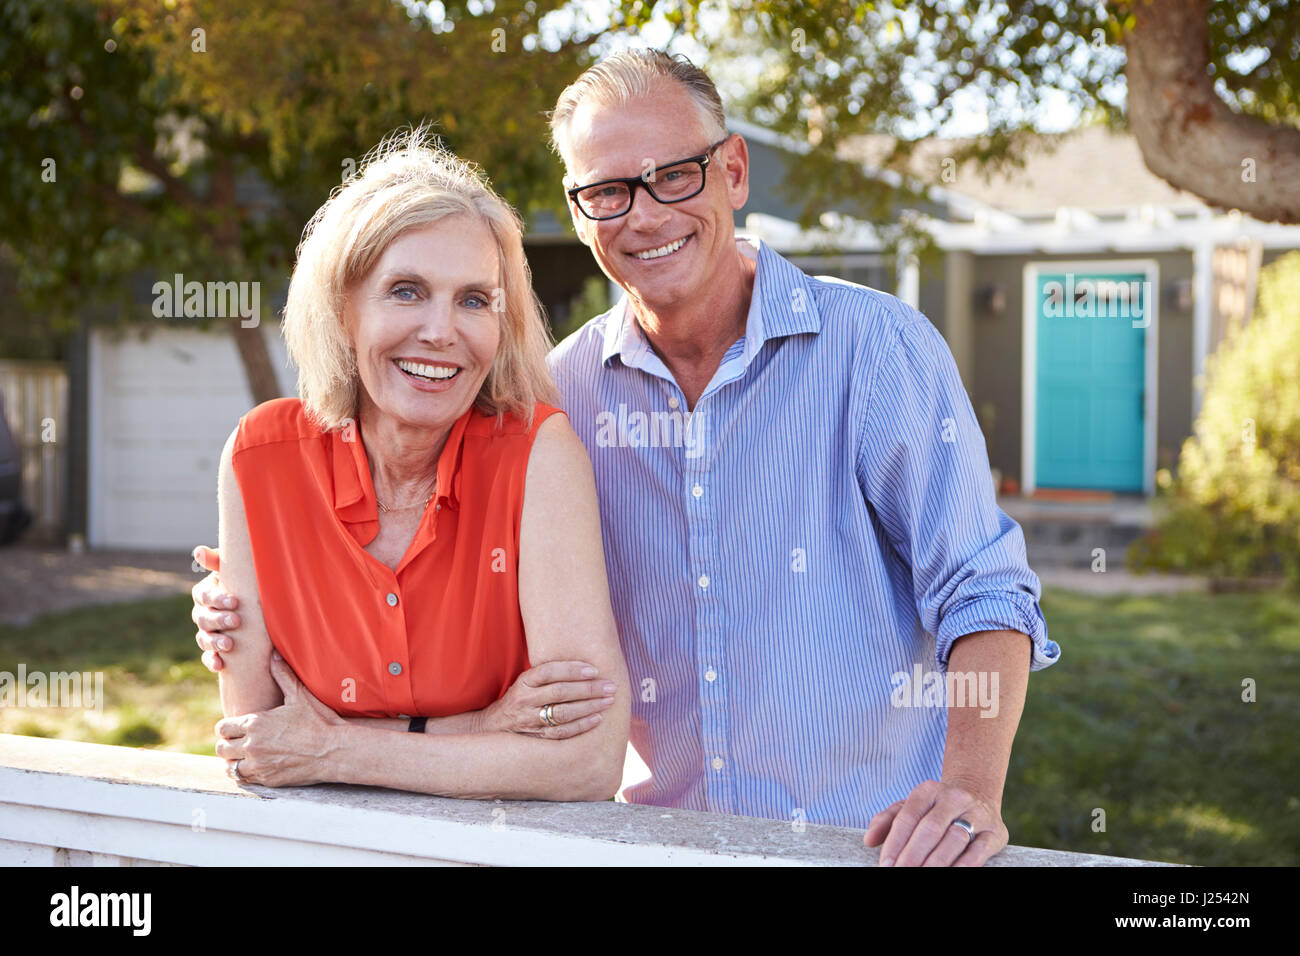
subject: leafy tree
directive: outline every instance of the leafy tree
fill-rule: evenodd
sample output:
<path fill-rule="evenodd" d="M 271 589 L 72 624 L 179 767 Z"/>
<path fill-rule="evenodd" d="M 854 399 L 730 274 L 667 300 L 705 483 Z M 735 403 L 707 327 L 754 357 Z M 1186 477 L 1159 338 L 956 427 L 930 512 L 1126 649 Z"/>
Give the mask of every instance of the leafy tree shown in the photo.
<path fill-rule="evenodd" d="M 544 111 L 587 60 L 585 37 L 543 31 L 541 18 L 561 5 L 553 0 L 473 0 L 408 6 L 382 0 L 342 0 L 313 6 L 287 0 L 100 0 L 0 0 L 7 27 L 0 37 L 0 163 L 9 173 L 0 186 L 0 233 L 11 248 L 26 301 L 59 332 L 77 314 L 127 321 L 153 318 L 139 277 L 260 282 L 271 291 L 283 287 L 303 224 L 386 131 L 426 118 L 436 123 L 448 146 L 496 175 L 495 187 L 522 209 L 560 205 L 557 162 L 548 149 Z M 276 397 L 278 390 L 261 329 L 230 321 L 255 401 Z"/>
<path fill-rule="evenodd" d="M 988 112 L 985 132 L 953 147 L 951 169 L 971 161 L 990 170 L 1019 162 L 1039 120 L 1043 103 L 1054 92 L 1091 118 L 1130 128 L 1151 171 L 1214 205 L 1241 210 L 1263 220 L 1300 221 L 1300 0 L 1111 0 L 1105 3 L 1068 0 L 723 0 L 622 0 L 614 20 L 632 29 L 660 16 L 706 49 L 719 77 L 732 76 L 737 99 L 756 120 L 820 148 L 799 159 L 796 198 L 803 204 L 802 223 L 811 226 L 823 210 L 853 200 L 856 214 L 875 223 L 890 223 L 900 194 L 893 184 L 834 161 L 834 146 L 867 133 L 890 142 L 878 159 L 881 169 L 912 173 L 914 147 L 963 110 L 978 106 Z M 938 167 L 921 176 L 931 182 L 943 181 Z M 726 11 L 722 27 L 710 12 Z"/>

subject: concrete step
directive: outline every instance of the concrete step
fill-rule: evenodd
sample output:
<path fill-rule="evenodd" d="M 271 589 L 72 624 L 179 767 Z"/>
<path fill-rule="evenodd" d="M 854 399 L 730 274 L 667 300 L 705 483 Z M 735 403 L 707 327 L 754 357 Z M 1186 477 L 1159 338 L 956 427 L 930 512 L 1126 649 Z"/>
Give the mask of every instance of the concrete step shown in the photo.
<path fill-rule="evenodd" d="M 1149 530 L 1153 521 L 1149 502 L 1141 498 L 1129 497 L 1107 502 L 1066 502 L 1016 498 L 1000 498 L 999 504 L 1023 529 L 1030 566 L 1089 569 L 1093 566 L 1095 549 L 1105 549 L 1106 568 L 1122 568 L 1127 547 Z"/>

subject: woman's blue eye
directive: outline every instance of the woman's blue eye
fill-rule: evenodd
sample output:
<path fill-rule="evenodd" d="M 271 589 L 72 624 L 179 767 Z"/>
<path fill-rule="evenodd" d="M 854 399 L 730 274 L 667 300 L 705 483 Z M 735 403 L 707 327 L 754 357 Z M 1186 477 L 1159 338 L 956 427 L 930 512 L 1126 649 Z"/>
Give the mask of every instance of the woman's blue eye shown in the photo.
<path fill-rule="evenodd" d="M 477 302 L 482 304 L 478 307 L 484 307 L 488 305 L 487 299 L 479 295 L 472 295 L 466 299 L 466 303 Z"/>
<path fill-rule="evenodd" d="M 401 293 L 408 292 L 414 295 L 418 293 L 414 286 L 407 285 L 400 285 L 393 288 L 390 293 L 391 294 L 401 297 Z M 405 299 L 404 300 L 409 301 L 409 299 Z"/>

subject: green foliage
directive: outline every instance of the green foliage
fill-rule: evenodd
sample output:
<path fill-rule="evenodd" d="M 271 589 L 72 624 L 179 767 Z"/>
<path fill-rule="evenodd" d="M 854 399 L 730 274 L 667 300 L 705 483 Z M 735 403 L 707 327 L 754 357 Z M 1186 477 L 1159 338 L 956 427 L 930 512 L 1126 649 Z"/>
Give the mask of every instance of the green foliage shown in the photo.
<path fill-rule="evenodd" d="M 1191 438 L 1183 445 L 1176 479 L 1163 472 L 1160 477 L 1163 518 L 1154 530 L 1130 548 L 1130 561 L 1136 568 L 1163 568 L 1204 572 L 1223 577 L 1284 576 L 1292 587 L 1300 588 L 1300 311 L 1300 252 L 1292 252 L 1261 270 L 1255 315 L 1244 329 L 1229 335 L 1207 362 L 1205 399 Z"/>
<path fill-rule="evenodd" d="M 798 199 L 802 226 L 813 226 L 826 208 L 839 208 L 864 221 L 882 225 L 890 246 L 899 239 L 892 212 L 898 202 L 925 203 L 917 182 L 941 183 L 940 168 L 924 168 L 916 147 L 949 122 L 975 111 L 988 119 L 982 134 L 952 144 L 950 154 L 926 162 L 952 161 L 957 168 L 1006 173 L 1018 166 L 1040 128 L 1060 126 L 1045 107 L 1066 102 L 1090 122 L 1125 124 L 1125 44 L 1134 40 L 1136 0 L 1084 3 L 1065 0 L 743 0 L 620 0 L 614 23 L 635 28 L 661 15 L 706 51 L 706 64 L 731 104 L 754 121 L 817 148 L 790 169 L 791 196 Z M 1300 0 L 1212 0 L 1206 4 L 1210 62 L 1218 93 L 1235 111 L 1265 122 L 1286 126 L 1300 118 L 1300 61 L 1293 39 L 1300 34 Z M 834 169 L 829 157 L 852 141 L 876 166 L 913 178 L 901 184 Z M 725 27 L 701 15 L 705 8 L 725 10 Z"/>
<path fill-rule="evenodd" d="M 152 321 L 150 282 L 180 273 L 205 281 L 257 281 L 272 289 L 284 286 L 302 229 L 312 214 L 387 131 L 429 119 L 449 147 L 491 172 L 496 188 L 523 210 L 562 205 L 555 188 L 561 168 L 549 148 L 544 111 L 589 61 L 588 38 L 577 29 L 543 36 L 540 19 L 564 5 L 560 0 L 469 0 L 439 4 L 446 19 L 433 21 L 427 4 L 353 0 L 314 5 L 287 0 L 0 0 L 0 168 L 0 244 L 8 246 L 25 309 L 0 313 L 0 342 L 21 322 L 41 321 L 45 337 L 55 340 L 88 312 L 101 321 Z"/>
<path fill-rule="evenodd" d="M 574 332 L 591 319 L 609 310 L 611 306 L 608 281 L 603 275 L 586 277 L 580 293 L 571 300 L 567 317 L 561 322 L 555 324 L 552 329 L 552 336 L 558 343 Z"/>

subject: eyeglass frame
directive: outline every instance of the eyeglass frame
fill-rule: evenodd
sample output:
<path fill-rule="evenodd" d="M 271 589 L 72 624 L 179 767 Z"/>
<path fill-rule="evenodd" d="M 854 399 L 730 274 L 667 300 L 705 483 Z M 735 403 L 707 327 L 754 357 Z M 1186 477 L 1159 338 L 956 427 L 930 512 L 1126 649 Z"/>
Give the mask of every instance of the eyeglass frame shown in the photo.
<path fill-rule="evenodd" d="M 566 192 L 571 201 L 587 219 L 598 222 L 607 221 L 624 216 L 630 213 L 635 203 L 637 187 L 644 188 L 655 201 L 661 204 L 675 204 L 694 198 L 702 193 L 707 183 L 707 168 L 711 161 L 712 152 L 732 138 L 735 133 L 728 133 L 724 138 L 709 146 L 705 153 L 664 164 L 638 176 L 632 177 L 607 179 L 570 188 Z M 690 162 L 697 162 L 701 168 L 701 182 L 700 189 L 690 195 L 675 199 L 668 200 L 660 199 L 654 192 L 649 182 L 661 171 Z M 628 207 L 623 211 L 614 215 L 603 217 L 595 217 L 586 212 L 577 198 L 577 193 L 596 187 L 617 183 L 627 184 L 629 191 Z"/>

